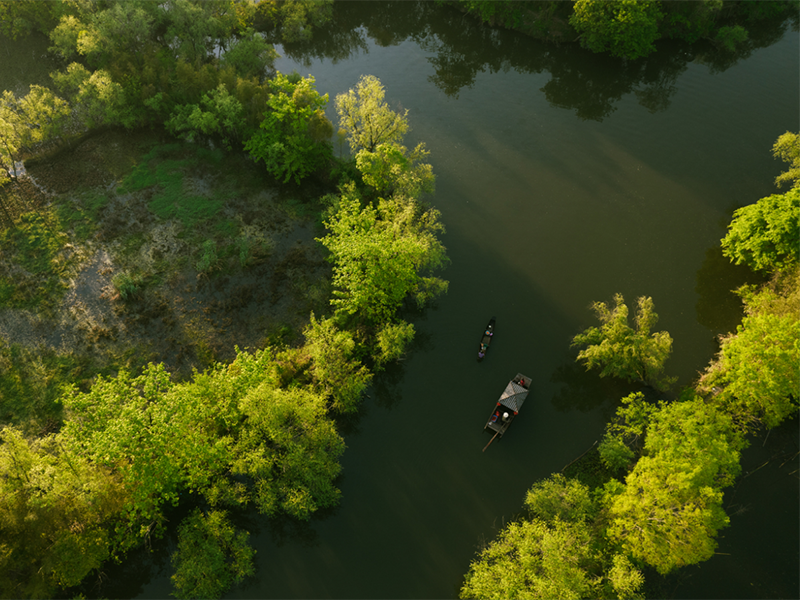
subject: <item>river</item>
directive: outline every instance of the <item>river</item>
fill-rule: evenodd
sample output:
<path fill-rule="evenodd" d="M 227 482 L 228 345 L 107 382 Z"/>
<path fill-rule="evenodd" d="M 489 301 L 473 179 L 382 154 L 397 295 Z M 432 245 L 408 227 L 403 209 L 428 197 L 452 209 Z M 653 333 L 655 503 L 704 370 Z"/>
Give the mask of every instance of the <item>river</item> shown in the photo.
<path fill-rule="evenodd" d="M 771 146 L 782 132 L 800 130 L 800 51 L 797 31 L 754 33 L 749 56 L 727 57 L 707 48 L 664 41 L 653 58 L 629 64 L 583 51 L 575 45 L 552 46 L 507 31 L 486 29 L 454 10 L 411 2 L 337 4 L 335 26 L 308 45 L 282 48 L 276 69 L 314 75 L 318 91 L 331 95 L 328 116 L 337 123 L 332 98 L 353 87 L 363 73 L 379 77 L 390 105 L 410 111 L 406 146 L 426 143 L 437 179 L 433 203 L 442 213 L 451 264 L 443 275 L 450 283 L 449 294 L 414 319 L 419 338 L 407 359 L 378 380 L 358 420 L 346 433 L 342 506 L 301 526 L 249 521 L 256 557 L 257 577 L 228 593 L 231 598 L 454 598 L 476 550 L 520 510 L 526 489 L 535 481 L 561 469 L 599 439 L 620 398 L 637 388 L 582 371 L 570 338 L 595 322 L 589 304 L 622 293 L 631 305 L 641 294 L 653 297 L 660 320 L 656 329 L 669 331 L 675 341 L 666 372 L 680 379 L 673 391 L 692 382 L 717 350 L 716 335 L 735 329 L 742 312 L 731 290 L 749 277 L 720 256 L 719 244 L 734 209 L 778 191 L 772 182 L 785 166 L 771 156 Z M 796 471 L 772 463 L 736 488 L 737 513 L 720 539 L 720 555 L 676 579 L 672 597 L 796 597 L 798 593 L 798 487 Z M 517 371 L 532 377 L 531 394 L 507 436 L 481 452 L 489 437 L 481 429 L 497 397 Z M 102 592 L 116 597 L 165 598 L 171 593 L 169 562 L 160 560 Z M 481 329 L 492 315 L 498 319 L 495 338 L 485 362 L 475 362 Z M 745 457 L 745 473 L 763 463 L 770 447 L 757 438 Z M 783 438 L 797 443 L 797 421 Z"/>

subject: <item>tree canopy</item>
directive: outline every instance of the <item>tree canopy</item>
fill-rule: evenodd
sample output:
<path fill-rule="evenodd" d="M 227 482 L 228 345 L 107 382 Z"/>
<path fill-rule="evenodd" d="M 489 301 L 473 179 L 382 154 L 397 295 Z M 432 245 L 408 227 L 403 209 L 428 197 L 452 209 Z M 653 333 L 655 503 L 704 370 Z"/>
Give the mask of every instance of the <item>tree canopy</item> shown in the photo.
<path fill-rule="evenodd" d="M 649 333 L 658 320 L 652 299 L 648 297 L 640 297 L 637 302 L 637 310 L 635 318 L 636 329 L 631 328 L 628 321 L 628 308 L 621 293 L 614 296 L 615 307 L 611 308 L 604 302 L 594 302 L 592 307 L 601 323 L 600 327 L 591 327 L 573 338 L 572 346 L 588 346 L 578 353 L 578 360 L 582 360 L 588 369 L 601 368 L 600 377 L 609 375 L 620 377 L 633 381 L 638 380 L 660 388 L 668 387 L 672 380 L 661 376 L 665 363 L 671 352 L 672 346 L 672 337 L 666 332 Z"/>
<path fill-rule="evenodd" d="M 381 201 L 377 208 L 371 205 L 363 206 L 355 187 L 346 188 L 336 207 L 324 224 L 331 232 L 319 240 L 329 249 L 334 266 L 333 283 L 335 288 L 332 303 L 340 315 L 356 315 L 370 324 L 380 324 L 390 321 L 407 296 L 414 297 L 420 305 L 446 289 L 446 282 L 434 277 L 425 276 L 426 272 L 443 266 L 446 261 L 445 249 L 435 234 L 442 230 L 437 211 L 429 210 L 415 217 L 416 204 L 399 205 L 390 201 Z"/>
<path fill-rule="evenodd" d="M 386 143 L 399 144 L 408 129 L 407 110 L 401 113 L 393 111 L 384 100 L 385 90 L 378 78 L 371 75 L 362 75 L 355 88 L 337 96 L 335 100 L 335 107 L 340 119 L 340 125 L 347 133 L 347 139 L 353 152 L 363 149 L 374 153 L 378 145 Z"/>
<path fill-rule="evenodd" d="M 660 3 L 652 0 L 577 0 L 574 5 L 574 12 L 568 21 L 579 32 L 582 45 L 594 52 L 609 51 L 612 56 L 631 59 L 646 56 L 655 50 L 654 42 L 660 37 L 658 24 L 663 15 L 660 9 Z"/>
<path fill-rule="evenodd" d="M 722 488 L 731 484 L 740 471 L 739 458 L 745 441 L 734 428 L 730 417 L 696 397 L 691 400 L 664 405 L 652 414 L 647 430 L 644 456 L 638 460 L 622 487 L 617 481 L 607 485 L 608 495 L 606 499 L 609 517 L 608 537 L 635 558 L 652 566 L 661 573 L 667 573 L 678 567 L 703 561 L 711 557 L 716 547 L 716 532 L 729 523 L 722 506 Z"/>
<path fill-rule="evenodd" d="M 724 254 L 736 264 L 745 264 L 755 271 L 771 271 L 783 269 L 797 263 L 800 258 L 800 187 L 795 187 L 784 194 L 776 194 L 761 199 L 754 204 L 736 210 L 729 226 L 727 235 L 721 242 Z"/>
<path fill-rule="evenodd" d="M 325 115 L 324 109 L 328 101 L 328 95 L 320 96 L 314 87 L 314 77 L 302 78 L 278 73 L 275 79 L 269 82 L 271 94 L 267 102 L 268 109 L 258 131 L 245 143 L 245 148 L 255 159 L 264 161 L 267 171 L 286 182 L 293 178 L 296 183 L 316 170 L 332 152 L 330 141 L 332 125 Z"/>
<path fill-rule="evenodd" d="M 776 182 L 779 186 L 788 181 L 795 188 L 800 186 L 800 134 L 793 133 L 787 131 L 778 138 L 773 146 L 773 156 L 780 159 L 789 164 L 790 168 L 776 178 Z"/>

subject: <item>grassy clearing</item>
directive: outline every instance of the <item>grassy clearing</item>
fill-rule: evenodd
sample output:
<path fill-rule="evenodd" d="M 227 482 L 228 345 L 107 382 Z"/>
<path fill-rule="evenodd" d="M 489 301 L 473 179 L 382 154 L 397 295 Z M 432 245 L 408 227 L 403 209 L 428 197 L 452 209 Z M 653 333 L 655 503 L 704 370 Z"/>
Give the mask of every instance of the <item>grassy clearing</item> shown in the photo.
<path fill-rule="evenodd" d="M 60 298 L 66 288 L 62 280 L 68 261 L 62 249 L 68 242 L 68 236 L 62 232 L 58 217 L 50 211 L 24 213 L 14 228 L 8 228 L 0 232 L 0 307 L 9 308 L 40 308 L 50 304 Z"/>

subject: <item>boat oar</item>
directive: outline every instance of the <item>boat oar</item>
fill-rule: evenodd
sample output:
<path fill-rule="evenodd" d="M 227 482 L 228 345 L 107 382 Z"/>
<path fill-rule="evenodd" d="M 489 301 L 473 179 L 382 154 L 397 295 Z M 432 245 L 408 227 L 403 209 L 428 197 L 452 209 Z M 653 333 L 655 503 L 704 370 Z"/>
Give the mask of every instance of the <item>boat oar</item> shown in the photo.
<path fill-rule="evenodd" d="M 483 449 L 482 452 L 486 452 L 485 451 L 488 447 L 494 440 L 500 432 L 496 432 L 494 436 L 492 438 Z"/>

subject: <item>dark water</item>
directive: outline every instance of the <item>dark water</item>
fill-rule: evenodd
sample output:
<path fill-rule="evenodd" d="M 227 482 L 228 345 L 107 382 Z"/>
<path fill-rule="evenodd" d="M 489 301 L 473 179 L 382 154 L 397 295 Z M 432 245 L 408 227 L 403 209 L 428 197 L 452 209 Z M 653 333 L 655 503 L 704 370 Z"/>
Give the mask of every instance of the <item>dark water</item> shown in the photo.
<path fill-rule="evenodd" d="M 745 281 L 747 274 L 730 266 L 717 249 L 733 210 L 777 191 L 772 182 L 785 165 L 771 158 L 770 148 L 780 133 L 800 130 L 798 33 L 767 25 L 751 33 L 752 45 L 739 58 L 716 54 L 709 48 L 664 44 L 654 59 L 628 64 L 584 52 L 573 46 L 549 46 L 509 32 L 484 29 L 460 14 L 428 4 L 373 2 L 337 5 L 336 28 L 310 46 L 283 49 L 277 69 L 314 75 L 320 92 L 330 94 L 329 116 L 336 122 L 332 98 L 354 86 L 362 73 L 380 77 L 390 105 L 409 110 L 408 146 L 425 141 L 437 178 L 436 204 L 447 228 L 449 294 L 415 320 L 419 333 L 416 350 L 375 388 L 355 429 L 347 433 L 341 507 L 303 527 L 284 527 L 255 520 L 249 526 L 257 553 L 257 577 L 228 595 L 251 598 L 454 598 L 476 550 L 519 510 L 529 485 L 566 465 L 598 439 L 619 398 L 635 388 L 582 372 L 569 345 L 572 336 L 594 322 L 588 304 L 622 292 L 630 303 L 639 295 L 652 295 L 663 328 L 675 339 L 667 371 L 689 385 L 716 351 L 715 335 L 734 329 L 741 309 L 729 290 Z M 721 540 L 720 555 L 676 581 L 673 595 L 681 597 L 798 597 L 798 482 L 795 462 L 779 467 L 777 460 L 746 479 L 731 493 L 732 525 Z M 533 378 L 531 395 L 507 436 L 481 453 L 489 438 L 481 429 L 505 383 L 519 371 Z M 169 597 L 169 564 L 130 576 L 111 594 L 143 598 Z M 498 331 L 486 361 L 476 364 L 475 354 L 482 327 L 494 314 Z M 746 472 L 763 463 L 759 440 L 746 458 Z M 783 436 L 796 443 L 796 426 Z"/>

